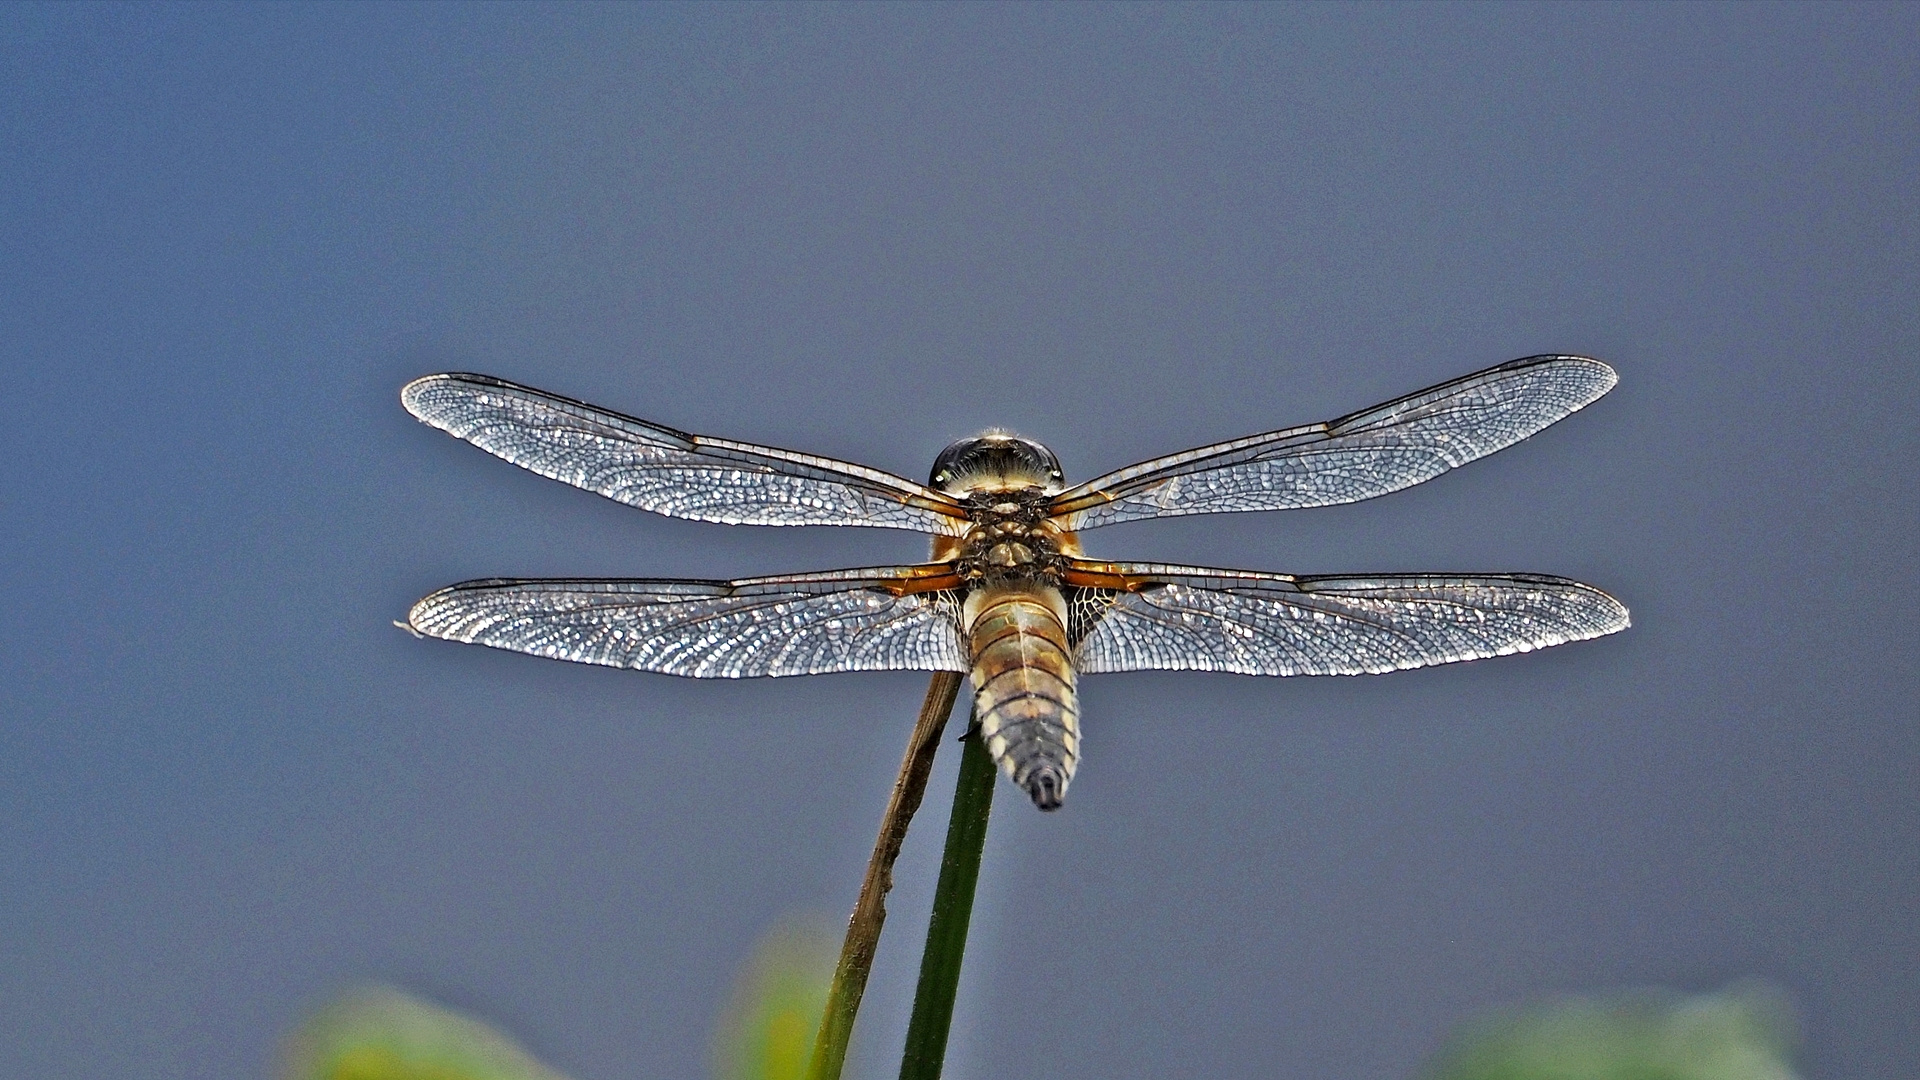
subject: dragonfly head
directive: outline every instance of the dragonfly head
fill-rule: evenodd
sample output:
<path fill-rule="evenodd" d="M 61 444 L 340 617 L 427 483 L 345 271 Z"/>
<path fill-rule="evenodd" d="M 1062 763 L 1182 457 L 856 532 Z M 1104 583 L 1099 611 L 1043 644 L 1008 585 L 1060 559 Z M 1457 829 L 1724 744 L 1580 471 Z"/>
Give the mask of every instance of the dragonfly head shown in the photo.
<path fill-rule="evenodd" d="M 1059 460 L 1052 451 L 1040 443 L 1005 432 L 995 430 L 951 444 L 936 459 L 929 482 L 932 487 L 950 494 L 964 495 L 975 492 L 1009 490 L 1037 487 L 1050 494 L 1064 489 L 1063 474 Z"/>

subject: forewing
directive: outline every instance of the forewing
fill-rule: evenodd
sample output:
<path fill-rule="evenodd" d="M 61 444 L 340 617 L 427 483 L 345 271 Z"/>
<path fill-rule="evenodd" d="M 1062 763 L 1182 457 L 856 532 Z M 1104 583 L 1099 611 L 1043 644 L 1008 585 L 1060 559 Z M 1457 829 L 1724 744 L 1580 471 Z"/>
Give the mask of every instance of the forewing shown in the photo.
<path fill-rule="evenodd" d="M 1148 461 L 1090 481 L 1056 496 L 1051 511 L 1068 529 L 1081 530 L 1130 520 L 1208 513 L 1287 509 L 1355 502 L 1405 488 L 1525 439 L 1604 395 L 1618 380 L 1612 369 L 1599 361 L 1577 356 L 1534 356 L 1507 363 L 1332 421 L 1257 435 Z"/>
<path fill-rule="evenodd" d="M 1077 641 L 1076 666 L 1086 673 L 1144 670 L 1199 670 L 1274 675 L 1377 673 L 1515 653 L 1618 632 L 1630 625 L 1626 608 L 1604 592 L 1573 580 L 1545 575 L 1459 575 L 1295 576 L 1148 564 L 1075 563 L 1069 574 L 1070 632 Z"/>
<path fill-rule="evenodd" d="M 401 392 L 404 406 L 419 419 L 524 468 L 636 507 L 670 516 L 730 524 L 882 526 L 942 535 L 960 535 L 966 528 L 965 512 L 948 496 L 905 479 L 859 465 L 767 447 L 696 436 L 541 391 L 481 375 L 454 373 L 428 376 L 408 384 Z"/>
<path fill-rule="evenodd" d="M 967 665 L 960 630 L 959 582 L 944 565 L 863 569 L 732 581 L 648 580 L 478 580 L 455 585 L 422 598 L 409 613 L 409 626 L 420 634 L 564 660 L 703 678 L 734 678 L 880 670 L 964 671 Z"/>

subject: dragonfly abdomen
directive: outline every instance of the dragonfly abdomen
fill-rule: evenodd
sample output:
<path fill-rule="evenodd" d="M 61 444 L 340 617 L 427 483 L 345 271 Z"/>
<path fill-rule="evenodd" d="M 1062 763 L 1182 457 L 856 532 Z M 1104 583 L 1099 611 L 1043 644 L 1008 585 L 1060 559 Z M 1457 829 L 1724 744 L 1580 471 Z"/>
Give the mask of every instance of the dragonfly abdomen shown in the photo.
<path fill-rule="evenodd" d="M 987 749 L 1012 781 L 1027 791 L 1038 808 L 1051 811 L 1060 805 L 1079 758 L 1078 710 L 1074 670 L 1068 648 L 1064 601 L 1057 587 L 1042 584 L 978 588 L 968 598 L 966 606 L 977 722 Z"/>

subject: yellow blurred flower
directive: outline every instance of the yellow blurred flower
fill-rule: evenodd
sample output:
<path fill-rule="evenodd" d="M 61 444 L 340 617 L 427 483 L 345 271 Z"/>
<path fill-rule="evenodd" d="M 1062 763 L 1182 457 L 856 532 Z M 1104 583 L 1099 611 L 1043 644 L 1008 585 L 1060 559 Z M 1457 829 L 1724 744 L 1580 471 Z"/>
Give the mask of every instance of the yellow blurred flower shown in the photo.
<path fill-rule="evenodd" d="M 803 1080 L 807 1072 L 838 953 L 839 937 L 823 926 L 792 922 L 776 927 L 762 941 L 737 981 L 733 998 L 721 1022 L 716 1043 L 715 1063 L 718 1080 Z"/>
<path fill-rule="evenodd" d="M 1571 998 L 1512 1011 L 1471 1026 L 1454 1039 L 1431 1073 L 1433 1080 L 1796 1080 L 1789 1060 L 1794 1028 L 1783 995 L 1754 984 L 1715 993 L 1690 997 L 1652 991 L 1595 998 Z"/>
<path fill-rule="evenodd" d="M 567 1080 L 563 1075 L 543 1065 L 506 1036 L 481 1022 L 390 987 L 374 986 L 353 992 L 320 1011 L 288 1041 L 283 1080 Z"/>

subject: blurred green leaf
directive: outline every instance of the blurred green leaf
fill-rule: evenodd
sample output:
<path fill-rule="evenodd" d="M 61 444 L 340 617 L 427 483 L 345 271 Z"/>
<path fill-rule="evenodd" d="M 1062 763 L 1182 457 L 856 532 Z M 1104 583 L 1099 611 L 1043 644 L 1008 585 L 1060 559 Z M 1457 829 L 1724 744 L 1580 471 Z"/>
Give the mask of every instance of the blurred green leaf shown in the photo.
<path fill-rule="evenodd" d="M 1794 1027 L 1783 995 L 1758 986 L 1743 986 L 1712 994 L 1689 997 L 1652 991 L 1596 998 L 1571 998 L 1511 1011 L 1472 1025 L 1455 1037 L 1430 1073 L 1434 1080 L 1795 1080 L 1789 1061 Z"/>
<path fill-rule="evenodd" d="M 716 1045 L 716 1074 L 719 1080 L 802 1080 L 806 1076 L 839 950 L 839 937 L 826 926 L 791 921 L 778 926 L 764 938 L 737 980 L 733 998 L 721 1022 Z"/>
<path fill-rule="evenodd" d="M 284 1078 L 288 1080 L 567 1080 L 563 1075 L 542 1065 L 509 1038 L 481 1022 L 389 987 L 369 987 L 350 994 L 317 1013 L 289 1040 Z"/>

